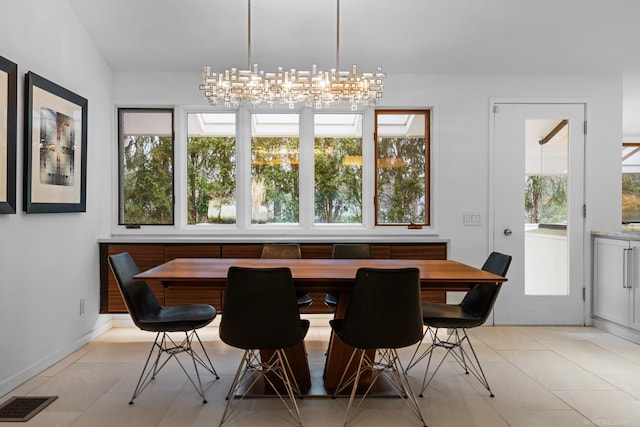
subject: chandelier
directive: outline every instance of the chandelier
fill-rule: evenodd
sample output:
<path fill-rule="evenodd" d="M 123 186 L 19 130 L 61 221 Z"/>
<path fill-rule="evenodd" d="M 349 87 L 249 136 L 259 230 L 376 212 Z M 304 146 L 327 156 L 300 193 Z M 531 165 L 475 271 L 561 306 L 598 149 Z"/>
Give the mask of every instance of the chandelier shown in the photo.
<path fill-rule="evenodd" d="M 360 106 L 373 106 L 382 98 L 384 74 L 380 66 L 375 73 L 358 73 L 357 66 L 353 64 L 350 71 L 339 71 L 340 20 L 340 0 L 337 1 L 336 67 L 327 72 L 318 70 L 317 65 L 313 65 L 311 71 L 295 70 L 284 71 L 280 66 L 277 72 L 266 72 L 259 69 L 257 64 L 251 65 L 251 0 L 248 0 L 248 55 L 247 70 L 228 69 L 221 73 L 212 72 L 210 66 L 204 66 L 202 81 L 199 87 L 210 104 L 217 105 L 223 103 L 227 108 L 236 107 L 243 102 L 256 106 L 263 103 L 272 106 L 276 104 L 285 104 L 292 108 L 300 104 L 318 109 L 332 105 L 351 105 L 351 109 L 355 110 Z"/>

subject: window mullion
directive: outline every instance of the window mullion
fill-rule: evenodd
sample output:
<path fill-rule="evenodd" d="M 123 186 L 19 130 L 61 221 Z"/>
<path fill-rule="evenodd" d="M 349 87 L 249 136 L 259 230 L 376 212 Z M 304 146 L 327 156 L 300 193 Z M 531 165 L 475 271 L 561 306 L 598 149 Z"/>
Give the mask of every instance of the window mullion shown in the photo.
<path fill-rule="evenodd" d="M 237 113 L 236 130 L 236 146 L 237 166 L 236 199 L 237 221 L 238 228 L 243 229 L 249 228 L 251 224 L 251 119 L 249 109 L 245 106 L 240 106 Z"/>
<path fill-rule="evenodd" d="M 300 197 L 300 225 L 303 229 L 307 229 L 311 228 L 314 218 L 314 134 L 314 119 L 313 112 L 308 108 L 304 108 L 300 115 L 300 166 L 299 170 L 300 176 L 300 187 L 299 191 Z"/>
<path fill-rule="evenodd" d="M 187 223 L 187 168 L 187 143 L 188 137 L 187 135 L 186 114 L 182 108 L 176 108 L 176 113 L 174 117 L 175 135 L 174 163 L 175 167 L 174 174 L 174 189 L 175 199 L 174 203 L 175 221 L 176 228 L 183 229 Z"/>
<path fill-rule="evenodd" d="M 375 151 L 374 130 L 374 111 L 371 107 L 363 111 L 362 130 L 362 155 L 363 159 L 362 164 L 362 223 L 365 228 L 374 228 L 374 220 L 375 206 L 374 198 L 375 192 Z"/>

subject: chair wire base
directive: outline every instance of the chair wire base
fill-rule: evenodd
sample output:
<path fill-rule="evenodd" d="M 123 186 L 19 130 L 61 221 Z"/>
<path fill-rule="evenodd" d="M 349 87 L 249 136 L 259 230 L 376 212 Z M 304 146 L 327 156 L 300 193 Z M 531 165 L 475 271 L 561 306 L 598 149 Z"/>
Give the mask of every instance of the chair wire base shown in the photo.
<path fill-rule="evenodd" d="M 286 408 L 296 426 L 303 426 L 296 398 L 302 396 L 292 371 L 284 349 L 276 349 L 267 361 L 262 361 L 258 349 L 245 350 L 241 363 L 237 370 L 227 397 L 227 403 L 219 425 L 221 426 L 231 418 L 240 402 L 258 382 L 262 378 L 272 388 Z M 239 396 L 238 402 L 234 402 L 236 394 L 243 389 L 244 393 Z M 285 398 L 284 393 L 279 389 L 283 384 L 289 403 Z"/>
<path fill-rule="evenodd" d="M 203 400 L 203 403 L 207 403 L 197 365 L 199 364 L 218 379 L 220 379 L 196 331 L 196 329 L 189 332 L 185 332 L 185 337 L 180 343 L 176 343 L 167 332 L 158 332 L 152 346 L 129 404 L 133 404 L 133 400 L 139 396 L 142 391 L 146 388 L 167 363 L 170 359 L 174 358 L 178 363 L 189 380 Z M 178 357 L 182 353 L 186 353 L 192 358 L 196 378 L 196 382 L 194 380 Z M 192 346 L 194 337 L 197 339 L 205 359 L 195 352 Z M 156 350 L 155 360 L 150 364 L 151 358 Z M 167 357 L 161 363 L 161 358 L 164 353 Z"/>
<path fill-rule="evenodd" d="M 407 366 L 407 371 L 428 356 L 428 360 L 420 392 L 419 397 L 423 397 L 423 393 L 449 354 L 451 354 L 458 363 L 465 371 L 466 374 L 472 373 L 475 377 L 490 394 L 490 397 L 495 397 L 489 385 L 473 347 L 464 328 L 455 328 L 450 330 L 445 340 L 439 339 L 438 334 L 439 328 L 427 328 L 424 334 L 422 341 L 418 345 L 414 353 Z M 446 353 L 440 361 L 431 375 L 427 380 L 429 370 L 431 363 L 433 350 L 438 347 L 446 349 Z M 420 345 L 424 340 L 428 333 L 431 338 L 431 344 L 423 353 L 418 356 Z M 466 343 L 470 351 L 470 354 L 462 345 Z"/>
<path fill-rule="evenodd" d="M 353 419 L 364 399 L 372 389 L 375 384 L 380 378 L 384 378 L 393 389 L 402 399 L 412 412 L 417 417 L 424 427 L 426 427 L 426 423 L 415 395 L 412 390 L 405 372 L 403 368 L 396 349 L 380 349 L 376 352 L 377 356 L 374 356 L 374 360 L 367 356 L 365 351 L 361 349 L 354 349 L 350 357 L 345 370 L 332 397 L 334 398 L 341 392 L 351 385 L 351 392 L 344 420 L 344 427 Z M 371 382 L 362 395 L 352 414 L 351 410 L 362 374 L 368 371 L 372 371 Z M 351 365 L 358 352 L 360 354 L 357 370 L 345 379 L 348 369 Z"/>

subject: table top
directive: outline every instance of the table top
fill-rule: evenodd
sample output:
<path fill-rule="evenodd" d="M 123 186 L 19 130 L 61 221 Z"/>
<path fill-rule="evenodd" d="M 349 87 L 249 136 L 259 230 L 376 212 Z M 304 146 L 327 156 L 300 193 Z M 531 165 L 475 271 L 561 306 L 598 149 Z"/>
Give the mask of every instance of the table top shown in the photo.
<path fill-rule="evenodd" d="M 291 269 L 293 279 L 298 282 L 311 281 L 347 281 L 355 279 L 357 269 L 363 267 L 378 268 L 400 268 L 415 267 L 420 270 L 421 282 L 425 283 L 434 282 L 442 283 L 475 282 L 506 282 L 506 278 L 485 271 L 453 260 L 412 260 L 390 259 L 266 259 L 244 258 L 240 259 L 228 258 L 177 258 L 138 274 L 134 278 L 144 280 L 179 281 L 202 281 L 226 279 L 228 268 L 234 266 L 256 268 L 287 267 Z"/>

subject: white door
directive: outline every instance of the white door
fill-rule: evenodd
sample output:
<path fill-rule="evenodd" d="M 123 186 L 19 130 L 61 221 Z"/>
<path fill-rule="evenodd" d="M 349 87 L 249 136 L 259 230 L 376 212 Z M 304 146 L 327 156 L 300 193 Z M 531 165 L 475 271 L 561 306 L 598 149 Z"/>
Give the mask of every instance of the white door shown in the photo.
<path fill-rule="evenodd" d="M 494 250 L 512 255 L 513 259 L 507 276 L 509 280 L 503 286 L 494 310 L 494 323 L 499 324 L 584 324 L 583 268 L 584 221 L 583 217 L 584 183 L 585 104 L 525 104 L 495 103 L 493 110 L 493 207 L 494 211 L 493 238 Z"/>

